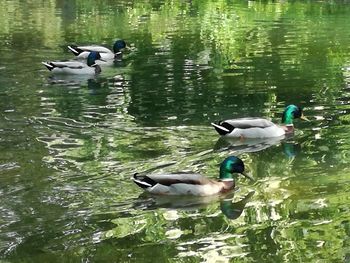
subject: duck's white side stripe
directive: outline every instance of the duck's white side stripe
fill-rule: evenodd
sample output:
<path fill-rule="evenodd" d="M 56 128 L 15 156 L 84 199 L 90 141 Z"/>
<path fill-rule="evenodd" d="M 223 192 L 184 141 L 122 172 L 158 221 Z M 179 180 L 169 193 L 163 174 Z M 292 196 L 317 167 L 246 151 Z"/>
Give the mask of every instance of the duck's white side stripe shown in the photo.
<path fill-rule="evenodd" d="M 68 46 L 68 49 L 72 51 L 73 53 L 78 55 L 79 53 L 79 52 L 75 50 L 75 49 L 70 46 Z"/>
<path fill-rule="evenodd" d="M 226 132 L 231 132 L 229 130 L 222 126 L 218 125 L 214 123 L 211 123 L 212 126 L 217 127 L 217 128 L 222 130 Z"/>
<path fill-rule="evenodd" d="M 133 179 L 134 181 L 138 183 L 147 187 L 151 187 L 153 186 L 143 181 L 137 180 L 138 179 Z"/>

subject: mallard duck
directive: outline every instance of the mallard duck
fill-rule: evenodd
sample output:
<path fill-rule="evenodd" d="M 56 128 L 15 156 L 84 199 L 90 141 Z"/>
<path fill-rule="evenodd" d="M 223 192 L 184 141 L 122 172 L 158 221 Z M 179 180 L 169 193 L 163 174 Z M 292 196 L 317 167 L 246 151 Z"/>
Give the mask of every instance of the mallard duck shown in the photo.
<path fill-rule="evenodd" d="M 209 179 L 199 174 L 182 173 L 170 174 L 156 174 L 146 175 L 134 174 L 132 180 L 140 187 L 151 194 L 164 195 L 177 195 L 208 196 L 226 192 L 232 190 L 235 186 L 235 181 L 232 173 L 239 173 L 252 180 L 252 177 L 244 172 L 244 164 L 242 160 L 235 156 L 228 157 L 221 163 L 220 170 L 219 180 Z"/>
<path fill-rule="evenodd" d="M 92 52 L 88 55 L 87 59 L 87 63 L 82 62 L 78 61 L 54 61 L 42 62 L 42 64 L 46 66 L 52 73 L 57 74 L 62 74 L 73 75 L 77 74 L 82 75 L 90 75 L 97 74 L 101 72 L 101 70 L 100 66 L 96 64 L 96 60 L 102 60 L 101 56 L 100 56 L 99 52 Z"/>
<path fill-rule="evenodd" d="M 113 51 L 103 46 L 94 45 L 80 46 L 73 45 L 69 45 L 68 48 L 78 59 L 85 59 L 88 57 L 89 53 L 93 51 L 101 53 L 100 54 L 102 59 L 105 60 L 105 63 L 111 61 L 120 59 L 122 54 L 121 50 L 127 47 L 126 42 L 123 40 L 118 40 L 114 43 L 113 47 Z"/>
<path fill-rule="evenodd" d="M 295 105 L 288 105 L 285 109 L 282 116 L 282 125 L 277 125 L 270 121 L 262 118 L 244 118 L 232 119 L 216 122 L 218 123 L 210 123 L 220 135 L 224 136 L 246 138 L 260 138 L 277 137 L 293 133 L 294 129 L 293 120 L 297 118 L 308 120 L 303 114 L 301 108 Z"/>

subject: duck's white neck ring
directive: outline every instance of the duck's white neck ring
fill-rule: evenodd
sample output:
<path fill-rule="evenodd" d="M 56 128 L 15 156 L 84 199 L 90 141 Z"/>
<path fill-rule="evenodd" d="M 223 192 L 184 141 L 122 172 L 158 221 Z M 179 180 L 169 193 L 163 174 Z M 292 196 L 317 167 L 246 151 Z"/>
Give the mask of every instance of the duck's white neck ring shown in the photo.
<path fill-rule="evenodd" d="M 224 182 L 233 181 L 235 180 L 232 178 L 226 178 L 224 179 L 220 179 L 220 181 L 226 181 Z"/>
<path fill-rule="evenodd" d="M 292 124 L 287 124 L 284 126 L 289 127 L 294 127 L 294 125 Z"/>

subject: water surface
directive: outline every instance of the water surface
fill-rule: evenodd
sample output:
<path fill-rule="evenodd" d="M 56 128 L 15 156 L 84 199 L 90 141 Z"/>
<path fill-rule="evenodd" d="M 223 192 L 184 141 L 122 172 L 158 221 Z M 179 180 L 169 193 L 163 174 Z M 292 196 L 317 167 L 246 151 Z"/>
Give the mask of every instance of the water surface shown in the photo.
<path fill-rule="evenodd" d="M 347 1 L 154 1 L 38 1 L 0 0 L 0 56 L 0 204 L 0 258 L 6 262 L 152 262 L 260 262 L 348 262 L 350 257 L 349 189 L 350 181 L 350 26 L 350 7 Z M 247 168 L 257 180 L 254 184 L 242 179 L 238 180 L 239 189 L 225 199 L 215 197 L 202 200 L 157 198 L 145 195 L 129 179 L 134 172 L 156 172 L 195 171 L 215 179 L 221 161 L 232 153 L 243 159 Z M 291 103 L 301 105 L 310 122 L 296 121 L 297 132 L 294 137 L 281 140 L 246 143 L 220 140 L 209 124 L 214 121 L 231 117 L 262 116 L 279 123 L 284 106 Z M 65 45 L 102 43 L 109 48 L 117 38 L 124 38 L 132 48 L 120 63 L 104 71 L 96 78 L 53 78 L 40 61 L 72 58 Z"/>

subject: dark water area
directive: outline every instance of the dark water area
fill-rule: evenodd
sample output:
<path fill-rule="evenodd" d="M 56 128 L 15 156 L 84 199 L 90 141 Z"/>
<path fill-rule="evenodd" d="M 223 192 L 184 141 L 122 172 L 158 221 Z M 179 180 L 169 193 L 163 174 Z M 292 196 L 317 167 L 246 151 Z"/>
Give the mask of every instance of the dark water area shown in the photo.
<path fill-rule="evenodd" d="M 37 1 L 0 1 L 0 192 L 0 261 L 11 262 L 349 262 L 350 254 L 350 165 L 350 6 L 348 1 L 100 1 L 63 0 Z M 238 179 L 238 189 L 227 198 L 169 198 L 146 195 L 129 178 L 136 172 L 169 173 L 179 171 L 198 172 L 212 178 L 217 178 L 220 163 L 229 155 L 239 155 L 257 182 Z M 221 119 L 252 116 L 264 117 L 279 123 L 285 106 L 292 103 L 302 106 L 309 122 L 295 120 L 296 134 L 288 139 L 245 142 L 220 139 L 210 123 Z M 110 48 L 116 39 L 125 39 L 130 47 L 122 60 L 95 77 L 78 76 L 54 77 L 42 66 L 41 61 L 72 59 L 72 55 L 66 47 L 70 44 L 101 44 Z"/>

